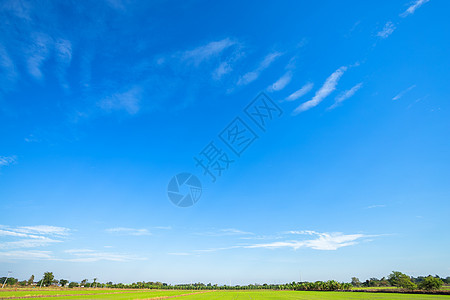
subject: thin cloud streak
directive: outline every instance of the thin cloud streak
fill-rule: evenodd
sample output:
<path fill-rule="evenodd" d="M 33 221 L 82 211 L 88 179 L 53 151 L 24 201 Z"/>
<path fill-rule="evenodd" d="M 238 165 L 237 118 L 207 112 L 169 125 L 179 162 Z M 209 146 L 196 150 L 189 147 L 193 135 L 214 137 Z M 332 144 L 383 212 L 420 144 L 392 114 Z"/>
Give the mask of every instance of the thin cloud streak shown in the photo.
<path fill-rule="evenodd" d="M 303 103 L 294 110 L 293 114 L 295 115 L 310 109 L 316 106 L 322 102 L 325 98 L 335 90 L 339 80 L 348 68 L 347 66 L 342 66 L 330 75 L 326 80 L 322 87 L 317 91 L 315 95 L 312 99 L 308 101 Z"/>
<path fill-rule="evenodd" d="M 181 55 L 182 60 L 192 63 L 196 66 L 214 56 L 218 55 L 227 48 L 237 43 L 229 38 L 224 39 L 219 41 L 214 41 L 207 44 L 194 49 L 183 52 Z"/>
<path fill-rule="evenodd" d="M 0 156 L 0 167 L 4 166 L 8 166 L 16 163 L 17 161 L 17 156 L 13 155 L 15 156 Z"/>
<path fill-rule="evenodd" d="M 413 85 L 408 88 L 402 91 L 391 99 L 394 101 L 399 100 L 401 98 L 407 93 L 416 87 L 416 85 Z"/>
<path fill-rule="evenodd" d="M 279 91 L 283 89 L 289 84 L 291 80 L 293 75 L 291 71 L 288 71 L 274 83 L 266 89 L 270 92 Z"/>
<path fill-rule="evenodd" d="M 388 21 L 385 25 L 383 29 L 379 32 L 377 33 L 377 37 L 378 36 L 384 39 L 391 35 L 394 31 L 396 27 L 395 26 L 391 21 Z"/>
<path fill-rule="evenodd" d="M 259 65 L 258 68 L 253 71 L 249 72 L 245 74 L 240 78 L 239 79 L 237 83 L 238 86 L 246 85 L 254 81 L 260 76 L 261 72 L 268 68 L 276 59 L 282 55 L 283 54 L 279 52 L 275 52 L 267 55 L 264 59 Z"/>
<path fill-rule="evenodd" d="M 413 4 L 406 9 L 406 11 L 399 15 L 402 17 L 405 17 L 414 13 L 419 7 L 428 2 L 430 1 L 428 0 L 416 0 Z"/>
<path fill-rule="evenodd" d="M 330 233 L 326 232 L 322 233 L 309 230 L 304 230 L 300 231 L 288 231 L 284 234 L 295 235 L 305 235 L 313 238 L 302 240 L 289 240 L 246 245 L 237 245 L 226 247 L 215 248 L 193 251 L 197 253 L 207 253 L 226 250 L 237 249 L 271 249 L 290 248 L 294 250 L 302 248 L 308 248 L 316 250 L 334 251 L 340 248 L 355 245 L 364 240 L 371 237 L 381 236 L 379 235 L 351 234 L 345 234 L 338 232 L 332 232 Z"/>
<path fill-rule="evenodd" d="M 358 83 L 358 84 L 354 86 L 350 89 L 346 91 L 345 91 L 335 99 L 335 103 L 328 108 L 329 110 L 333 109 L 342 104 L 342 102 L 353 96 L 358 90 L 362 87 L 363 83 Z"/>
<path fill-rule="evenodd" d="M 125 235 L 138 236 L 146 236 L 151 235 L 150 231 L 149 230 L 144 228 L 140 229 L 132 228 L 119 227 L 117 228 L 112 228 L 106 229 L 106 232 L 117 234 Z"/>
<path fill-rule="evenodd" d="M 289 101 L 294 101 L 308 93 L 310 91 L 311 91 L 314 85 L 314 84 L 310 82 L 301 87 L 301 88 L 290 95 L 284 100 Z"/>

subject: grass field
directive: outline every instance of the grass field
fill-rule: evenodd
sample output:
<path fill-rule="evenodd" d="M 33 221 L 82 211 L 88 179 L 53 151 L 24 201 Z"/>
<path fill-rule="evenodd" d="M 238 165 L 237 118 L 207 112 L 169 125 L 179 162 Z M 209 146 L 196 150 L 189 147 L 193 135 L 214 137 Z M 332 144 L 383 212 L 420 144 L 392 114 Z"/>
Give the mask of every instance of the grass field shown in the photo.
<path fill-rule="evenodd" d="M 450 299 L 450 295 L 431 295 L 378 293 L 356 292 L 323 292 L 301 291 L 215 291 L 200 293 L 196 291 L 179 290 L 175 291 L 147 290 L 53 290 L 29 291 L 0 291 L 0 299 L 19 299 L 19 297 L 26 297 L 30 299 L 97 299 L 112 299 L 116 300 L 135 299 L 148 299 L 175 298 L 179 300 L 253 300 L 259 299 L 264 300 L 325 299 Z"/>

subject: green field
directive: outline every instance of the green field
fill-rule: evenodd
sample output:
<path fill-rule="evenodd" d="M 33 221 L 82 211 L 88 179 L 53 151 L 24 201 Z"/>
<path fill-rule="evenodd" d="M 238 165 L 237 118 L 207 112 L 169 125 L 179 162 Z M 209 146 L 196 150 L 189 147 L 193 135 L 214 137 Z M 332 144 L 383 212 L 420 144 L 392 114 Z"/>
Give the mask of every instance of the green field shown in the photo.
<path fill-rule="evenodd" d="M 216 291 L 204 292 L 200 294 L 196 291 L 179 290 L 175 291 L 149 290 L 53 290 L 45 290 L 39 291 L 37 290 L 29 291 L 0 291 L 0 299 L 15 299 L 13 297 L 33 297 L 31 299 L 115 299 L 119 300 L 132 299 L 161 299 L 161 297 L 174 298 L 181 300 L 254 300 L 258 299 L 265 300 L 324 299 L 450 299 L 450 295 L 430 295 L 379 293 L 353 292 L 327 292 L 297 291 Z"/>

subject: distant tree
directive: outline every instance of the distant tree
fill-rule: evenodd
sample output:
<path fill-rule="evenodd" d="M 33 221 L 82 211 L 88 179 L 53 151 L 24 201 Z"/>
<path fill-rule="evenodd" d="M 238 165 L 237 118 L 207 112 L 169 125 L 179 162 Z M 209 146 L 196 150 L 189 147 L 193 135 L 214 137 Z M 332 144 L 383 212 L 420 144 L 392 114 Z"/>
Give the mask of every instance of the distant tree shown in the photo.
<path fill-rule="evenodd" d="M 450 284 L 450 276 L 446 277 L 447 278 L 443 281 L 447 284 Z"/>
<path fill-rule="evenodd" d="M 42 284 L 45 286 L 49 286 L 53 283 L 54 277 L 54 276 L 52 272 L 46 272 L 45 271 L 43 280 Z"/>
<path fill-rule="evenodd" d="M 417 285 L 412 282 L 410 277 L 405 274 L 402 273 L 397 271 L 393 271 L 389 276 L 388 279 L 389 283 L 393 286 L 401 287 L 402 288 L 412 290 L 417 288 Z"/>
<path fill-rule="evenodd" d="M 430 275 L 431 276 L 426 277 L 423 281 L 419 283 L 418 287 L 421 289 L 428 290 L 436 290 L 441 288 L 443 284 L 443 281 L 438 277 L 434 277 Z"/>
<path fill-rule="evenodd" d="M 27 281 L 25 280 L 21 281 L 20 280 L 19 284 L 22 288 L 23 287 L 27 285 Z"/>
<path fill-rule="evenodd" d="M 417 285 L 411 281 L 412 280 L 408 277 L 406 278 L 401 278 L 399 282 L 399 287 L 406 289 L 411 290 L 417 289 Z"/>
<path fill-rule="evenodd" d="M 70 288 L 78 287 L 78 283 L 74 282 L 70 282 L 68 286 Z"/>
<path fill-rule="evenodd" d="M 361 285 L 361 283 L 359 279 L 355 277 L 352 277 L 351 280 L 351 284 L 355 287 L 360 287 Z"/>
<path fill-rule="evenodd" d="M 59 283 L 59 285 L 60 283 L 63 288 L 68 282 L 68 280 L 62 279 L 60 279 Z"/>
<path fill-rule="evenodd" d="M 32 276 L 29 278 L 27 283 L 29 284 L 27 285 L 30 285 L 34 283 L 34 279 L 35 279 L 34 275 L 30 275 Z"/>
<path fill-rule="evenodd" d="M 1 285 L 5 282 L 7 286 L 8 285 L 13 285 L 17 284 L 18 280 L 18 279 L 12 277 L 8 277 L 7 280 L 6 277 L 2 277 L 1 279 L 0 277 L 0 285 Z M 6 280 L 6 282 L 4 281 Z"/>
<path fill-rule="evenodd" d="M 85 286 L 87 283 L 88 279 L 83 279 L 80 284 L 81 286 Z"/>
<path fill-rule="evenodd" d="M 93 280 L 92 287 L 96 287 L 96 284 L 97 278 L 94 278 Z"/>

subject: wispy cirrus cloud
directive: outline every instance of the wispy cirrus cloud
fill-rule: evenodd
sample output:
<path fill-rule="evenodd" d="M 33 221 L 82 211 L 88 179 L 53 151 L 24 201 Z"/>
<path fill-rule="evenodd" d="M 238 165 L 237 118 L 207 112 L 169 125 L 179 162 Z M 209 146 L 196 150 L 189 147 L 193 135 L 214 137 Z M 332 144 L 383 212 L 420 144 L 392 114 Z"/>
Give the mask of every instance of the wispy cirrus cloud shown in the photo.
<path fill-rule="evenodd" d="M 128 114 L 133 115 L 139 112 L 140 108 L 140 104 L 143 92 L 141 86 L 135 86 L 123 92 L 119 92 L 112 94 L 112 95 L 102 99 L 98 104 L 98 106 L 107 112 L 118 111 L 126 111 Z"/>
<path fill-rule="evenodd" d="M 110 233 L 123 235 L 140 236 L 146 236 L 151 235 L 150 231 L 148 229 L 142 228 L 130 228 L 122 227 L 118 227 L 116 228 L 112 228 L 106 229 L 106 232 Z"/>
<path fill-rule="evenodd" d="M 290 82 L 293 76 L 292 71 L 288 71 L 275 82 L 266 89 L 270 92 L 279 91 L 285 88 Z"/>
<path fill-rule="evenodd" d="M 395 101 L 400 99 L 401 98 L 407 93 L 416 87 L 416 85 L 413 85 L 411 86 L 406 89 L 402 91 L 391 99 Z"/>
<path fill-rule="evenodd" d="M 145 260 L 146 258 L 128 254 L 111 252 L 98 251 L 90 249 L 69 249 L 64 252 L 68 254 L 73 257 L 65 258 L 60 258 L 56 260 L 59 260 L 73 262 L 91 262 L 104 261 L 121 262 L 125 262 L 139 260 Z"/>
<path fill-rule="evenodd" d="M 192 253 L 207 253 L 235 249 L 279 249 L 288 248 L 296 250 L 303 248 L 308 248 L 316 250 L 322 250 L 333 251 L 343 247 L 353 246 L 363 241 L 368 241 L 368 238 L 374 237 L 380 235 L 368 235 L 359 233 L 357 234 L 346 234 L 339 232 L 320 232 L 309 230 L 301 230 L 299 231 L 294 230 L 290 231 L 286 231 L 280 235 L 285 239 L 282 241 L 276 241 L 265 243 L 244 244 L 221 247 L 200 250 L 196 250 Z M 305 236 L 303 239 L 287 239 L 286 235 Z"/>
<path fill-rule="evenodd" d="M 236 44 L 236 42 L 229 38 L 227 38 L 217 41 L 210 42 L 207 44 L 196 48 L 192 50 L 188 50 L 181 53 L 180 56 L 183 61 L 194 64 L 196 66 L 205 61 L 213 57 L 218 55 L 228 48 Z"/>
<path fill-rule="evenodd" d="M 203 232 L 196 233 L 196 235 L 209 236 L 228 236 L 247 235 L 252 235 L 255 233 L 239 230 L 240 229 L 230 228 L 226 228 L 228 229 L 223 229 L 211 231 Z"/>
<path fill-rule="evenodd" d="M 383 204 L 378 204 L 374 205 L 371 205 L 365 208 L 368 209 L 379 208 L 383 208 L 387 206 Z"/>
<path fill-rule="evenodd" d="M 16 250 L 12 251 L 6 251 L 0 252 L 0 260 L 50 260 L 54 258 L 51 251 L 33 250 Z"/>
<path fill-rule="evenodd" d="M 17 161 L 17 156 L 13 155 L 14 156 L 0 156 L 0 167 L 4 166 L 8 166 L 16 163 Z"/>
<path fill-rule="evenodd" d="M 350 89 L 345 91 L 338 96 L 335 100 L 335 103 L 328 108 L 329 110 L 333 109 L 342 104 L 342 102 L 353 96 L 363 85 L 363 83 L 358 83 Z"/>
<path fill-rule="evenodd" d="M 414 3 L 407 8 L 406 11 L 399 15 L 402 17 L 405 17 L 414 13 L 419 7 L 428 2 L 430 1 L 428 0 L 415 0 Z"/>
<path fill-rule="evenodd" d="M 349 67 L 342 66 L 330 75 L 322 86 L 316 93 L 312 99 L 308 101 L 303 103 L 294 110 L 293 114 L 295 115 L 310 109 L 316 106 L 322 102 L 325 98 L 335 90 L 340 78 L 341 78 L 344 73 Z"/>
<path fill-rule="evenodd" d="M 12 249 L 33 248 L 47 246 L 50 244 L 63 242 L 64 238 L 70 233 L 70 229 L 63 227 L 45 225 L 13 227 L 10 226 L 0 225 L 0 237 L 7 237 L 7 240 L 0 240 L 0 249 Z"/>
<path fill-rule="evenodd" d="M 396 27 L 395 26 L 391 21 L 388 21 L 384 26 L 382 30 L 377 33 L 377 37 L 378 36 L 384 39 L 391 35 L 394 31 Z"/>
<path fill-rule="evenodd" d="M 39 225 L 35 226 L 26 226 L 16 227 L 15 231 L 23 233 L 39 234 L 44 235 L 48 235 L 65 236 L 69 234 L 71 230 L 68 228 L 55 226 L 43 225 Z"/>
<path fill-rule="evenodd" d="M 288 101 L 294 101 L 308 93 L 310 91 L 311 91 L 314 85 L 313 83 L 309 82 L 304 85 L 299 89 L 293 93 L 288 96 L 285 100 Z"/>
<path fill-rule="evenodd" d="M 0 89 L 6 91 L 10 91 L 15 84 L 19 76 L 16 66 L 9 54 L 7 50 L 0 43 Z"/>
<path fill-rule="evenodd" d="M 303 231 L 302 235 L 303 234 L 314 236 L 316 237 L 312 239 L 301 240 L 279 241 L 271 243 L 257 244 L 246 246 L 244 248 L 264 248 L 268 249 L 283 248 L 291 248 L 295 250 L 302 248 L 310 248 L 316 250 L 336 250 L 340 248 L 355 245 L 364 238 L 370 237 L 372 236 L 361 234 L 344 234 L 339 232 L 333 233 L 322 233 L 311 231 Z"/>
<path fill-rule="evenodd" d="M 268 68 L 276 59 L 282 55 L 282 53 L 278 52 L 274 52 L 269 54 L 268 54 L 258 66 L 255 70 L 249 72 L 240 77 L 237 83 L 238 86 L 241 86 L 246 85 L 256 80 L 264 70 Z"/>
<path fill-rule="evenodd" d="M 34 37 L 31 40 L 31 42 L 26 54 L 27 58 L 27 66 L 29 74 L 33 76 L 36 80 L 42 80 L 43 78 L 42 66 L 45 61 L 48 57 L 50 52 L 49 46 L 53 44 L 51 37 L 46 34 L 42 33 L 33 33 Z"/>

